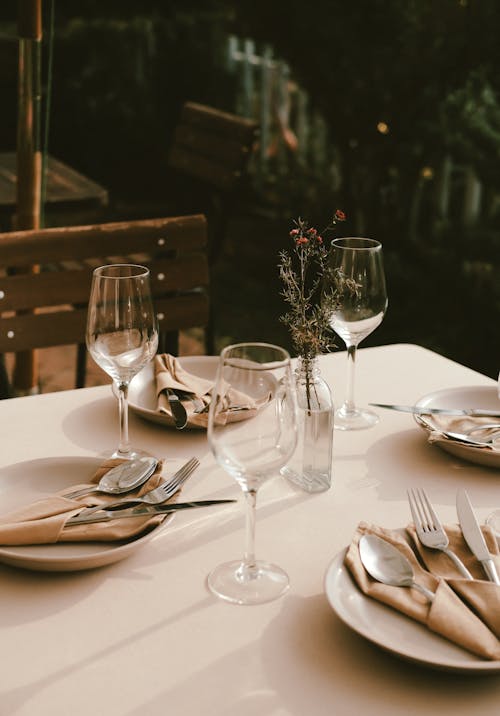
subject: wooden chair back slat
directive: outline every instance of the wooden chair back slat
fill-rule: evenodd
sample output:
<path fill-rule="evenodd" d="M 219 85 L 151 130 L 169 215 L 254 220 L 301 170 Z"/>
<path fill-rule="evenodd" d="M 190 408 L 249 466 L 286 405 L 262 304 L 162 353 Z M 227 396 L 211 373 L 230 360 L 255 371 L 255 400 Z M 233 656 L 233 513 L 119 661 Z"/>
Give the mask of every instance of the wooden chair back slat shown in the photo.
<path fill-rule="evenodd" d="M 225 134 L 219 133 L 207 132 L 205 128 L 201 128 L 194 125 L 191 126 L 181 125 L 176 128 L 174 136 L 174 143 L 179 146 L 190 148 L 192 153 L 196 152 L 205 157 L 212 159 L 214 163 L 231 168 L 237 171 L 240 167 L 250 149 L 247 143 L 233 139 Z"/>
<path fill-rule="evenodd" d="M 226 193 L 232 192 L 236 187 L 244 171 L 257 136 L 258 126 L 255 121 L 192 102 L 188 102 L 183 107 L 170 150 L 168 161 L 170 167 L 209 186 Z"/>
<path fill-rule="evenodd" d="M 205 105 L 193 102 L 186 102 L 183 107 L 180 118 L 180 124 L 185 124 L 189 126 L 198 128 L 214 134 L 224 135 L 236 141 L 244 143 L 255 138 L 257 126 L 256 122 L 252 119 L 246 118 Z"/>
<path fill-rule="evenodd" d="M 3 317 L 0 321 L 0 353 L 15 352 L 55 346 L 81 343 L 84 338 L 85 334 L 87 312 L 86 308 L 72 310 L 68 305 L 67 310 L 62 310 L 55 312 L 18 314 L 12 317 Z"/>
<path fill-rule="evenodd" d="M 0 313 L 71 304 L 82 304 L 88 301 L 90 290 L 93 268 L 84 266 L 79 269 L 61 270 L 50 266 L 34 274 L 17 274 L 0 277 Z M 150 260 L 152 257 L 143 257 L 145 265 L 150 267 L 152 290 L 155 297 L 188 291 L 194 287 L 208 287 L 208 268 L 205 254 L 197 252 L 187 255 L 181 255 L 172 259 L 164 258 Z"/>
<path fill-rule="evenodd" d="M 87 313 L 87 307 L 74 308 L 67 305 L 56 311 L 19 314 L 0 319 L 0 353 L 16 352 L 33 349 L 81 343 L 85 336 Z M 159 324 L 160 332 L 177 331 L 195 326 L 206 326 L 209 314 L 209 302 L 206 293 L 199 293 L 155 299 L 155 309 L 159 315 Z"/>
<path fill-rule="evenodd" d="M 206 327 L 209 321 L 207 234 L 206 218 L 202 214 L 188 216 L 63 228 L 0 233 L 0 318 L 0 353 L 24 351 L 53 346 L 84 343 L 88 301 L 93 268 L 115 260 L 119 263 L 141 263 L 150 269 L 154 305 L 159 318 L 160 333 L 170 333 L 190 327 Z M 40 267 L 37 273 L 25 272 L 32 264 Z"/>
<path fill-rule="evenodd" d="M 111 255 L 128 255 L 139 251 L 147 254 L 170 251 L 187 251 L 206 246 L 206 220 L 200 215 L 94 225 L 14 232 L 0 234 L 1 248 L 1 265 L 12 267 L 57 262 L 64 260 L 80 260 Z"/>
<path fill-rule="evenodd" d="M 180 171 L 203 182 L 205 182 L 225 192 L 230 191 L 238 180 L 240 175 L 240 171 L 224 165 L 217 162 L 212 159 L 193 152 L 192 147 L 188 147 L 180 145 L 176 145 L 172 147 L 170 154 L 170 164 Z"/>

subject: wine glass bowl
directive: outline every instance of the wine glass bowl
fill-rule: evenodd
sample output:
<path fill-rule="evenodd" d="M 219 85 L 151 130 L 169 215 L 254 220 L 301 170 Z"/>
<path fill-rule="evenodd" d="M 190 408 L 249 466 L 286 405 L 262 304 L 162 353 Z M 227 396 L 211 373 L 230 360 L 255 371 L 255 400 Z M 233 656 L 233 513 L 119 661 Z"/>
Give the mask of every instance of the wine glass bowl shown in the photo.
<path fill-rule="evenodd" d="M 215 568 L 208 576 L 208 586 L 217 596 L 236 604 L 258 604 L 275 599 L 285 592 L 289 583 L 287 574 L 278 566 L 254 559 L 255 508 L 257 493 L 261 485 L 273 475 L 277 475 L 292 454 L 296 443 L 296 419 L 290 360 L 288 353 L 280 347 L 261 343 L 245 343 L 226 347 L 221 353 L 213 397 L 209 410 L 208 431 L 209 444 L 216 460 L 239 485 L 245 495 L 247 507 L 246 550 L 243 559 L 223 564 Z M 233 414 L 233 421 L 227 412 L 229 387 L 238 397 L 239 405 L 246 405 L 249 412 L 239 411 Z"/>
<path fill-rule="evenodd" d="M 387 308 L 387 296 L 381 243 L 375 240 L 366 238 L 349 237 L 334 239 L 331 243 L 329 284 L 327 290 L 336 292 L 336 299 L 331 313 L 330 324 L 333 329 L 345 343 L 348 355 L 349 371 L 347 397 L 342 405 L 335 413 L 335 427 L 346 430 L 367 428 L 378 422 L 378 415 L 369 409 L 356 407 L 354 397 L 354 373 L 357 345 L 379 326 L 383 319 Z"/>
<path fill-rule="evenodd" d="M 120 431 L 120 439 L 118 447 L 110 456 L 128 459 L 135 458 L 144 453 L 131 448 L 128 436 L 128 387 L 131 380 L 155 355 L 158 344 L 158 333 L 151 295 L 149 270 L 143 266 L 131 264 L 114 264 L 96 268 L 93 272 L 88 311 L 86 339 L 88 350 L 95 362 L 111 377 L 119 403 Z"/>

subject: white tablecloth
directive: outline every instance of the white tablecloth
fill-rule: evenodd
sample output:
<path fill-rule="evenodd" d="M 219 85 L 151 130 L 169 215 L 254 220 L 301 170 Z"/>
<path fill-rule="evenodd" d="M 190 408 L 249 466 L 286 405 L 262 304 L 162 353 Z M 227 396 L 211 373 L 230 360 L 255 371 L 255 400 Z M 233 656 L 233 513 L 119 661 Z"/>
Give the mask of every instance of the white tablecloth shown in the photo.
<path fill-rule="evenodd" d="M 0 613 L 3 657 L 0 679 L 0 714 L 8 716 L 81 715 L 270 716 L 445 714 L 499 714 L 499 677 L 442 673 L 399 660 L 353 633 L 333 613 L 324 594 L 324 575 L 330 561 L 350 540 L 355 526 L 362 519 L 390 527 L 399 527 L 410 521 L 405 490 L 414 485 L 427 487 L 443 521 L 456 521 L 455 496 L 457 488 L 466 486 L 481 521 L 493 507 L 500 507 L 500 472 L 457 460 L 429 443 L 410 415 L 380 410 L 380 422 L 370 430 L 335 433 L 333 486 L 330 491 L 312 497 L 296 490 L 279 476 L 267 483 L 258 495 L 257 556 L 276 562 L 288 571 L 292 585 L 286 597 L 263 606 L 241 607 L 220 602 L 207 591 L 206 573 L 219 562 L 241 556 L 244 544 L 244 507 L 239 488 L 213 460 L 203 432 L 177 432 L 130 416 L 130 433 L 133 444 L 161 457 L 198 456 L 203 463 L 184 489 L 186 498 L 236 497 L 239 503 L 219 511 L 193 511 L 176 515 L 172 523 L 135 554 L 121 562 L 95 570 L 70 573 L 37 573 L 0 564 Z M 0 402 L 1 439 L 0 468 L 23 461 L 58 456 L 92 456 L 116 445 L 117 407 L 109 386 L 9 400 Z M 395 345 L 359 351 L 356 372 L 357 402 L 413 403 L 423 395 L 442 388 L 494 384 L 490 379 L 417 346 Z M 344 398 L 347 372 L 345 352 L 322 358 L 321 370 L 333 388 L 337 405 Z"/>

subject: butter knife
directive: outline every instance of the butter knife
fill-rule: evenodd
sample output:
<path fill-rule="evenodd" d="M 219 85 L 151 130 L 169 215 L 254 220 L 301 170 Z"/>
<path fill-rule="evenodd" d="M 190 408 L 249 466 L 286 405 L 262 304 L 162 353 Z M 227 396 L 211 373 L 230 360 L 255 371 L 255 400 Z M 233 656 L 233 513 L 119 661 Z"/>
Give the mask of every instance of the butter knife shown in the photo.
<path fill-rule="evenodd" d="M 179 397 L 172 389 L 166 388 L 165 391 L 174 421 L 177 429 L 183 429 L 186 425 L 188 420 L 187 413 Z"/>
<path fill-rule="evenodd" d="M 453 416 L 486 417 L 496 417 L 500 418 L 500 411 L 498 410 L 471 408 L 458 409 L 450 408 L 433 408 L 421 406 L 394 405 L 388 404 L 370 403 L 372 406 L 420 415 L 423 414 L 439 414 Z"/>
<path fill-rule="evenodd" d="M 460 524 L 464 538 L 472 552 L 481 563 L 489 580 L 500 586 L 500 581 L 495 564 L 489 552 L 483 535 L 466 491 L 462 489 L 458 491 L 456 499 L 456 506 Z"/>
<path fill-rule="evenodd" d="M 141 506 L 119 511 L 113 511 L 104 509 L 88 514 L 86 508 L 66 522 L 67 526 L 102 522 L 106 522 L 117 519 L 149 516 L 157 514 L 168 514 L 168 513 L 182 510 L 237 502 L 233 499 L 221 499 L 217 500 L 207 500 L 190 502 Z"/>

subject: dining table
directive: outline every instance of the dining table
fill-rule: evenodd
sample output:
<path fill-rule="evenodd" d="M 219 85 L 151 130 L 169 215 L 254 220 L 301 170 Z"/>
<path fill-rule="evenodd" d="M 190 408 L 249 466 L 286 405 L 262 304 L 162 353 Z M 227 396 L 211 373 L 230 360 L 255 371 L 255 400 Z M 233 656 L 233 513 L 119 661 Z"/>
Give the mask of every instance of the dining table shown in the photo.
<path fill-rule="evenodd" d="M 201 463 L 182 489 L 182 500 L 231 499 L 237 502 L 175 513 L 147 538 L 122 552 L 119 558 L 68 562 L 44 561 L 48 547 L 24 561 L 0 546 L 0 613 L 3 655 L 0 679 L 0 714 L 7 716 L 82 715 L 129 716 L 321 716 L 363 714 L 373 716 L 411 714 L 498 715 L 500 707 L 500 668 L 480 668 L 487 663 L 451 644 L 448 648 L 441 637 L 430 635 L 422 652 L 408 653 L 405 640 L 426 640 L 425 628 L 411 621 L 380 604 L 372 612 L 369 597 L 362 601 L 345 574 L 335 588 L 339 608 L 333 608 L 328 582 L 361 521 L 397 530 L 411 523 L 407 490 L 424 487 L 443 523 L 457 523 L 455 500 L 458 489 L 466 488 L 480 523 L 500 505 L 500 470 L 495 465 L 477 464 L 431 444 L 412 415 L 378 408 L 379 422 L 368 430 L 335 430 L 331 489 L 313 495 L 302 491 L 277 473 L 263 484 L 257 499 L 256 556 L 279 564 L 290 577 L 290 590 L 278 600 L 251 606 L 234 605 L 217 598 L 207 589 L 207 573 L 219 563 L 242 556 L 245 538 L 244 499 L 239 486 L 215 460 L 204 429 L 175 430 L 130 410 L 130 437 L 132 445 L 164 460 L 165 471 L 194 455 Z M 1 400 L 0 511 L 4 511 L 2 495 L 12 495 L 17 484 L 40 496 L 82 463 L 97 461 L 118 442 L 117 402 L 109 385 Z M 356 401 L 366 406 L 370 402 L 411 404 L 436 391 L 465 387 L 496 390 L 495 380 L 419 345 L 393 344 L 360 349 L 356 369 Z M 319 357 L 320 371 L 332 390 L 336 406 L 345 399 L 348 360 L 344 350 Z M 444 657 L 432 659 L 433 647 Z"/>

